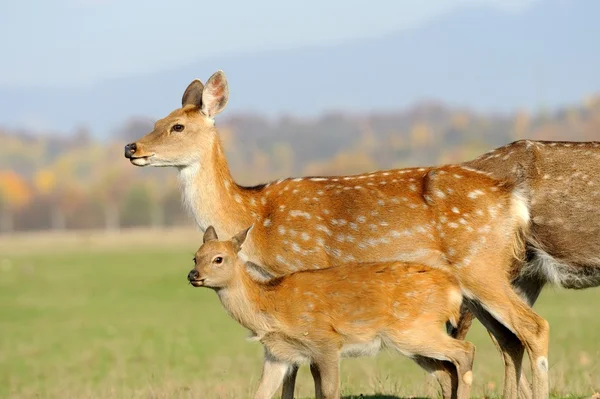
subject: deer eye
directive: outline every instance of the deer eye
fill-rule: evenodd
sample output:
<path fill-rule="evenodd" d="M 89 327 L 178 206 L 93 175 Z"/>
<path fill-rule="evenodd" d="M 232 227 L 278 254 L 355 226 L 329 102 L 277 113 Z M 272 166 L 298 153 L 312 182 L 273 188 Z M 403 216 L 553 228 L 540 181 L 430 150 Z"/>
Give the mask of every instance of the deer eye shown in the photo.
<path fill-rule="evenodd" d="M 184 125 L 180 124 L 176 124 L 172 126 L 171 130 L 175 132 L 182 132 L 184 129 L 185 128 Z"/>
<path fill-rule="evenodd" d="M 214 258 L 213 263 L 218 264 L 222 264 L 223 260 L 223 258 L 219 256 L 218 256 Z"/>
<path fill-rule="evenodd" d="M 197 263 L 197 261 L 195 257 L 193 259 L 194 264 L 196 265 Z"/>

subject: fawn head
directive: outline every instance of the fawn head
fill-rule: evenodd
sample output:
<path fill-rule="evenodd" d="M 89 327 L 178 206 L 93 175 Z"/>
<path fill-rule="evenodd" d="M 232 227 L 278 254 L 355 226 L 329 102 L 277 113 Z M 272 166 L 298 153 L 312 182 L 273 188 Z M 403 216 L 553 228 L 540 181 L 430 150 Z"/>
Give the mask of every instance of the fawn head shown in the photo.
<path fill-rule="evenodd" d="M 225 75 L 222 71 L 217 71 L 209 79 L 205 85 L 198 79 L 191 82 L 185 91 L 182 98 L 182 107 L 173 111 L 166 117 L 157 121 L 154 126 L 154 130 L 137 141 L 126 145 L 124 154 L 135 166 L 169 166 L 184 167 L 199 161 L 210 148 L 212 141 L 216 136 L 216 130 L 214 126 L 214 117 L 224 109 L 228 101 L 229 94 L 227 81 Z"/>
<path fill-rule="evenodd" d="M 215 229 L 209 225 L 204 234 L 203 243 L 195 254 L 194 259 L 195 267 L 188 273 L 188 280 L 194 287 L 223 288 L 228 286 L 235 277 L 236 270 L 236 266 L 239 262 L 238 254 L 252 226 L 249 227 L 237 234 L 228 241 L 219 241 Z"/>

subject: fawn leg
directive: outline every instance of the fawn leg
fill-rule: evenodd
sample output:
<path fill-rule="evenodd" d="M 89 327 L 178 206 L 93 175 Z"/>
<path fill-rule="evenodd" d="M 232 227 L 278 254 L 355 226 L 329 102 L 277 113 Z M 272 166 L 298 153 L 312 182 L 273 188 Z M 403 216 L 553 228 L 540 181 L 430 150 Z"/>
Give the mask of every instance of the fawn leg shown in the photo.
<path fill-rule="evenodd" d="M 315 399 L 323 399 L 322 392 L 322 388 L 321 375 L 319 369 L 317 365 L 311 362 L 310 366 L 310 370 L 313 377 L 315 388 Z"/>
<path fill-rule="evenodd" d="M 290 367 L 290 364 L 279 361 L 272 356 L 269 352 L 265 350 L 262 374 L 260 383 L 253 399 L 271 399 L 279 388 Z"/>
<path fill-rule="evenodd" d="M 282 392 L 282 399 L 294 399 L 295 384 L 298 370 L 299 366 L 296 364 L 292 364 L 284 378 Z"/>
<path fill-rule="evenodd" d="M 434 376 L 440 385 L 443 399 L 456 399 L 458 384 L 458 376 L 456 372 L 456 368 L 452 365 L 439 360 L 421 356 L 415 356 L 412 360 L 428 372 Z"/>
<path fill-rule="evenodd" d="M 340 388 L 339 365 L 339 354 L 338 354 L 324 358 L 315 362 L 315 366 L 317 367 L 321 378 L 321 394 L 320 398 L 325 399 L 340 399 Z"/>
<path fill-rule="evenodd" d="M 474 345 L 470 342 L 456 339 L 435 328 L 426 330 L 412 331 L 404 331 L 398 335 L 394 332 L 389 334 L 390 340 L 400 353 L 412 353 L 417 355 L 413 360 L 430 372 L 436 373 L 443 369 L 445 373 L 449 368 L 453 368 L 456 377 L 453 382 L 457 385 L 453 389 L 452 394 L 459 399 L 468 399 L 472 380 L 472 367 L 475 350 Z M 422 359 L 428 359 L 425 363 Z"/>

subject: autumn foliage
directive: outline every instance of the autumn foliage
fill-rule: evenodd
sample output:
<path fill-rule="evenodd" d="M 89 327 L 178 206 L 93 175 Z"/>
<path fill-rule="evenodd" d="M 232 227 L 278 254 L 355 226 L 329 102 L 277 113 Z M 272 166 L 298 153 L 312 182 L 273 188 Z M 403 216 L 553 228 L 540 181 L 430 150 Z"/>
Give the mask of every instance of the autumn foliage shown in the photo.
<path fill-rule="evenodd" d="M 520 111 L 510 115 L 483 114 L 433 103 L 420 104 L 403 111 L 360 115 L 330 112 L 313 119 L 302 119 L 286 116 L 273 120 L 254 115 L 229 115 L 227 111 L 216 121 L 234 178 L 241 184 L 250 185 L 287 176 L 349 174 L 380 169 L 459 162 L 473 158 L 486 151 L 521 138 L 584 141 L 600 140 L 600 96 L 586 98 L 578 105 L 550 112 L 529 113 Z M 151 131 L 151 122 L 133 117 L 110 134 L 78 128 L 70 134 L 50 134 L 43 132 L 11 131 L 0 128 L 0 232 L 47 229 L 116 229 L 138 226 L 159 227 L 193 223 L 182 209 L 175 170 L 136 168 L 123 158 L 123 145 Z"/>

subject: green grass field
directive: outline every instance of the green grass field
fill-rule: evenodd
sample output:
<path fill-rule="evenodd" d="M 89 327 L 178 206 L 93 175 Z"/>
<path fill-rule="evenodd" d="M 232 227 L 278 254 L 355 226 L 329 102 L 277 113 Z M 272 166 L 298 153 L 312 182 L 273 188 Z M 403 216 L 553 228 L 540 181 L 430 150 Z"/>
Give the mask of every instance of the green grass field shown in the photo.
<path fill-rule="evenodd" d="M 76 237 L 52 239 L 36 236 L 0 241 L 0 398 L 250 398 L 260 375 L 262 352 L 260 344 L 245 341 L 247 333 L 226 315 L 213 291 L 205 289 L 195 289 L 186 284 L 186 276 L 192 265 L 191 257 L 202 237 L 196 232 L 167 232 L 141 237 L 130 234 L 117 237 Z M 536 308 L 551 324 L 550 373 L 552 394 L 556 396 L 589 397 L 600 390 L 600 319 L 598 315 L 600 290 L 570 291 L 546 289 Z M 342 360 L 342 391 L 348 397 L 382 398 L 438 396 L 434 381 L 409 360 L 395 354 L 383 353 L 375 358 Z M 500 396 L 503 372 L 501 359 L 484 331 L 476 321 L 469 337 L 477 346 L 473 395 L 479 397 Z M 312 383 L 306 366 L 299 375 L 297 397 L 311 397 Z"/>

